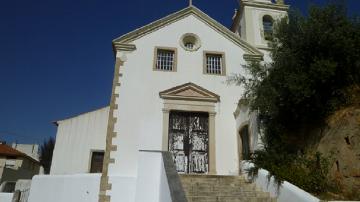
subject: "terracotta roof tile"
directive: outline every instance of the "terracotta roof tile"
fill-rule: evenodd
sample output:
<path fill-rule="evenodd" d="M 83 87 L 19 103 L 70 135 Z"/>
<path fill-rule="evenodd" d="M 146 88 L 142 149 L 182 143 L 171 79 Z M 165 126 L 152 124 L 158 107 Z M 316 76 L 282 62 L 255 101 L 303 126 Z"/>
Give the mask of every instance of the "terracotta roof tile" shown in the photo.
<path fill-rule="evenodd" d="M 27 156 L 27 155 L 9 146 L 4 144 L 0 144 L 0 155 L 7 156 Z"/>
<path fill-rule="evenodd" d="M 32 161 L 38 163 L 39 163 L 39 161 L 31 157 L 26 154 L 19 151 L 5 144 L 0 144 L 0 156 L 4 156 L 19 157 L 23 157 L 27 158 Z"/>

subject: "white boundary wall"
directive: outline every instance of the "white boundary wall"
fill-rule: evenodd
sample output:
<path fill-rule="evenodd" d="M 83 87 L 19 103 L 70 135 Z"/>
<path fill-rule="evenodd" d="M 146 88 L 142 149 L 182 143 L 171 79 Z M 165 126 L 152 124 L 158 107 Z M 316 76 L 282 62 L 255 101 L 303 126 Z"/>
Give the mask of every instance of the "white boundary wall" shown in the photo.
<path fill-rule="evenodd" d="M 105 151 L 107 124 L 108 126 L 109 107 L 105 107 L 100 109 L 73 117 L 65 120 L 57 121 L 58 127 L 57 126 L 56 142 L 53 154 L 51 169 L 50 171 L 51 175 L 65 175 L 89 173 L 90 169 L 91 156 L 93 151 Z"/>
<path fill-rule="evenodd" d="M 171 197 L 168 183 L 162 156 L 162 152 L 144 152 L 140 151 L 139 157 L 138 168 L 138 174 L 136 190 L 136 202 L 145 202 L 143 201 L 152 202 L 167 202 L 171 201 Z"/>
<path fill-rule="evenodd" d="M 317 198 L 307 192 L 306 192 L 298 187 L 286 181 L 284 182 L 283 183 L 279 189 L 279 192 L 277 192 L 277 186 L 274 180 L 274 177 L 271 177 L 269 182 L 268 179 L 269 172 L 263 169 L 258 170 L 258 175 L 254 182 L 255 182 L 258 187 L 262 189 L 262 191 L 267 192 L 269 192 L 272 197 L 277 197 L 277 201 L 280 202 L 320 202 L 320 199 Z M 243 174 L 247 175 L 246 170 L 254 166 L 253 164 L 245 161 L 242 161 L 241 165 L 242 167 Z"/>
<path fill-rule="evenodd" d="M 135 199 L 136 177 L 131 177 L 116 175 L 108 175 L 111 179 L 112 186 L 112 190 L 108 192 L 111 196 L 111 201 L 120 202 L 133 202 L 136 200 Z"/>
<path fill-rule="evenodd" d="M 13 193 L 0 193 L 0 202 L 12 202 Z"/>
<path fill-rule="evenodd" d="M 100 183 L 100 178 L 101 174 L 80 174 L 76 175 L 47 175 L 35 176 L 32 181 L 28 202 L 98 202 L 99 189 Z"/>

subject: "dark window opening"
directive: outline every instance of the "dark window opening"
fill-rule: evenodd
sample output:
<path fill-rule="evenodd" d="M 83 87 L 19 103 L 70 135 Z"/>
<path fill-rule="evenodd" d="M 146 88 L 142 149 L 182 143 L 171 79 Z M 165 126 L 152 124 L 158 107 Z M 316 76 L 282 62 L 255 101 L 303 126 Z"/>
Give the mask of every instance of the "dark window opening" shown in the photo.
<path fill-rule="evenodd" d="M 185 47 L 191 50 L 194 48 L 194 43 L 189 42 L 185 44 Z"/>
<path fill-rule="evenodd" d="M 250 145 L 249 134 L 249 130 L 248 126 L 246 126 L 240 131 L 240 135 L 242 144 L 242 154 L 243 160 L 250 160 Z"/>
<path fill-rule="evenodd" d="M 340 170 L 339 165 L 339 161 L 336 161 L 336 165 L 338 173 Z"/>
<path fill-rule="evenodd" d="M 271 16 L 267 15 L 266 14 L 263 18 L 263 22 L 264 36 L 265 40 L 272 40 L 273 38 L 273 20 Z"/>
<path fill-rule="evenodd" d="M 2 188 L 2 190 L 0 190 L 2 192 L 8 193 L 12 193 L 16 190 L 15 189 L 16 182 L 5 182 Z"/>
<path fill-rule="evenodd" d="M 348 146 L 349 145 L 351 144 L 350 141 L 349 137 L 346 137 L 344 138 Z"/>
<path fill-rule="evenodd" d="M 92 152 L 91 161 L 90 173 L 101 173 L 102 171 L 103 166 L 104 152 Z"/>

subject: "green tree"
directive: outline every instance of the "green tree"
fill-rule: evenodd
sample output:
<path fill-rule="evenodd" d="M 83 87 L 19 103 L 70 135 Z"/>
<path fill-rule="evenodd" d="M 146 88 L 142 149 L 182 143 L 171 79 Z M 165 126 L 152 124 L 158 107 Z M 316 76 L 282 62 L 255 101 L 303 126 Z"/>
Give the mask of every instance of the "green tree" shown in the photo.
<path fill-rule="evenodd" d="M 50 172 L 51 165 L 53 153 L 54 148 L 55 144 L 55 141 L 53 137 L 51 137 L 47 140 L 44 140 L 44 141 L 40 148 L 40 163 L 43 167 L 44 168 L 44 172 L 45 174 L 49 174 Z"/>
<path fill-rule="evenodd" d="M 326 118 L 335 110 L 354 101 L 354 96 L 359 104 L 360 92 L 360 18 L 349 18 L 344 5 L 330 4 L 323 7 L 311 7 L 308 16 L 303 16 L 297 12 L 291 11 L 288 17 L 276 22 L 270 54 L 272 63 L 252 62 L 244 67 L 249 71 L 249 76 L 237 75 L 230 78 L 228 82 L 234 82 L 245 87 L 244 97 L 249 101 L 251 109 L 258 111 L 260 123 L 263 133 L 264 150 L 255 152 L 252 160 L 256 167 L 250 170 L 250 174 L 256 175 L 258 168 L 266 168 L 280 185 L 283 180 L 287 180 L 312 193 L 319 193 L 328 191 L 334 188 L 326 178 L 329 167 L 329 153 L 324 157 L 319 154 L 312 156 L 308 154 L 304 155 L 312 129 L 321 126 Z"/>
<path fill-rule="evenodd" d="M 349 102 L 349 89 L 359 89 L 360 75 L 360 22 L 358 18 L 351 19 L 347 16 L 345 7 L 341 5 L 332 4 L 324 7 L 312 7 L 309 11 L 309 15 L 305 17 L 296 12 L 290 12 L 288 17 L 276 23 L 271 53 L 272 62 L 264 64 L 255 62 L 245 66 L 251 75 L 250 77 L 236 76 L 231 79 L 246 87 L 245 97 L 250 100 L 251 109 L 258 111 L 265 134 L 266 147 L 278 147 L 289 152 L 298 152 L 304 144 L 293 144 L 306 142 L 307 136 L 306 129 L 319 124 L 332 112 L 339 107 Z"/>

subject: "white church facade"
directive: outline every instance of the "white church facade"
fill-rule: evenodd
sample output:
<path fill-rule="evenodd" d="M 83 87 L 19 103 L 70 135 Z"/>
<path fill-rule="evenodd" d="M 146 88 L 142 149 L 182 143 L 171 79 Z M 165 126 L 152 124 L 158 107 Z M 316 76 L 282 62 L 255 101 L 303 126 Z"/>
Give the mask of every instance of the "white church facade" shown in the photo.
<path fill-rule="evenodd" d="M 98 171 L 97 158 L 103 160 L 101 172 L 95 182 L 86 181 L 89 187 L 89 194 L 96 197 L 84 201 L 114 202 L 119 201 L 129 202 L 138 201 L 171 201 L 169 182 L 163 179 L 167 174 L 163 164 L 162 152 L 170 152 L 173 158 L 174 167 L 178 173 L 186 175 L 215 175 L 236 176 L 240 174 L 240 161 L 248 158 L 251 152 L 262 147 L 258 132 L 256 114 L 250 112 L 242 97 L 243 87 L 228 84 L 228 77 L 234 75 L 248 75 L 243 66 L 252 61 L 270 62 L 268 43 L 272 33 L 272 26 L 275 21 L 287 15 L 288 6 L 283 1 L 259 0 L 239 0 L 240 6 L 233 18 L 232 28 L 225 27 L 192 5 L 113 40 L 115 59 L 114 76 L 110 106 L 69 119 L 57 122 L 58 127 L 57 138 L 51 171 L 52 176 L 71 175 L 79 175 Z M 30 202 L 35 201 L 37 194 L 30 195 Z M 82 197 L 75 199 L 81 201 Z M 98 189 L 96 193 L 95 184 Z"/>

